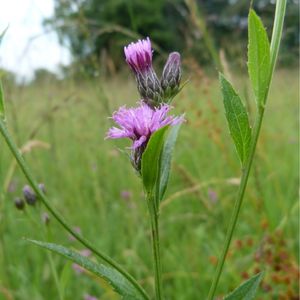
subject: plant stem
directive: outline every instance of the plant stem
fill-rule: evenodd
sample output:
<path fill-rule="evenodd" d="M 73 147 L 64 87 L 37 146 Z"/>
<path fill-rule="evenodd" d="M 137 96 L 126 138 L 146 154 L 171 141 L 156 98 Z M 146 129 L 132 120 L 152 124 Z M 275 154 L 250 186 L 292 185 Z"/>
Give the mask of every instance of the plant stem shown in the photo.
<path fill-rule="evenodd" d="M 258 109 L 258 113 L 256 121 L 254 126 L 253 131 L 250 148 L 249 155 L 244 166 L 242 170 L 242 175 L 237 197 L 226 235 L 223 249 L 217 267 L 210 290 L 208 296 L 208 300 L 213 300 L 223 268 L 234 231 L 236 226 L 240 210 L 243 200 L 249 176 L 255 152 L 257 143 L 259 136 L 264 114 L 264 105 L 261 105 Z M 276 5 L 275 15 L 270 52 L 271 58 L 271 62 L 268 79 L 268 89 L 265 95 L 264 103 L 266 103 L 267 98 L 269 89 L 274 71 L 280 43 L 282 31 L 285 12 L 286 4 L 286 0 L 277 0 Z"/>
<path fill-rule="evenodd" d="M 254 127 L 253 138 L 248 158 L 246 164 L 245 168 L 243 170 L 241 181 L 239 186 L 238 195 L 234 205 L 233 213 L 232 214 L 226 235 L 224 245 L 221 256 L 219 259 L 215 275 L 209 292 L 208 299 L 211 300 L 213 299 L 223 268 L 227 254 L 235 228 L 242 203 L 248 179 L 252 164 L 258 138 L 264 114 L 264 110 L 262 109 L 258 116 L 258 118 Z"/>
<path fill-rule="evenodd" d="M 44 194 L 39 188 L 28 166 L 9 133 L 3 120 L 0 117 L 0 131 L 4 138 L 7 144 L 18 163 L 29 183 L 42 202 L 49 211 L 58 222 L 75 238 L 83 245 L 108 264 L 112 267 L 117 270 L 134 286 L 139 290 L 141 294 L 144 299 L 149 299 L 148 295 L 133 277 L 119 265 L 113 260 L 105 254 L 95 249 L 93 245 L 73 230 L 70 225 L 68 225 L 61 215 L 54 209 Z"/>
<path fill-rule="evenodd" d="M 160 250 L 159 233 L 159 229 L 158 214 L 155 212 L 157 211 L 155 207 L 155 201 L 154 197 L 148 196 L 148 197 L 147 201 L 150 215 L 151 223 L 152 248 L 153 254 L 154 265 L 155 277 L 155 288 L 156 300 L 161 300 L 163 299 L 162 292 L 162 281 L 161 274 L 162 272 L 160 258 Z"/>

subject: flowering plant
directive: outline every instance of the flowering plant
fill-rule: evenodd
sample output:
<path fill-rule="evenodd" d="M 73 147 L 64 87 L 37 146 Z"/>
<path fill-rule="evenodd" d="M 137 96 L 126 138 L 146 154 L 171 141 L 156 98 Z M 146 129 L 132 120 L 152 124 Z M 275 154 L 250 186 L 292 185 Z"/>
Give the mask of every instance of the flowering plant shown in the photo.
<path fill-rule="evenodd" d="M 172 153 L 180 126 L 184 119 L 183 116 L 168 116 L 171 101 L 180 90 L 181 68 L 180 55 L 176 52 L 171 53 L 164 67 L 161 79 L 156 75 L 152 63 L 152 49 L 150 39 L 146 38 L 130 44 L 124 49 L 126 61 L 134 73 L 137 83 L 137 88 L 142 99 L 136 108 L 121 107 L 112 117 L 118 127 L 112 127 L 107 134 L 107 139 L 128 138 L 133 142 L 130 148 L 132 165 L 137 170 L 141 177 L 150 218 L 155 281 L 155 299 L 159 300 L 164 299 L 160 253 L 159 230 L 159 208 L 167 187 L 170 170 Z M 220 73 L 220 80 L 225 110 L 230 132 L 240 160 L 242 173 L 239 189 L 226 236 L 222 253 L 220 257 L 207 300 L 213 300 L 238 218 L 254 156 L 264 114 L 269 89 L 276 61 L 280 43 L 286 4 L 286 0 L 277 0 L 272 40 L 270 46 L 267 34 L 260 19 L 253 10 L 250 10 L 248 22 L 249 37 L 248 54 L 248 70 L 256 101 L 257 113 L 256 121 L 252 130 L 248 117 L 247 111 L 238 94 L 228 80 Z M 37 184 L 28 166 L 9 133 L 6 124 L 3 92 L 0 85 L 0 131 L 28 181 L 30 186 L 26 186 L 23 191 L 27 204 L 34 205 L 37 200 L 41 201 L 60 224 L 91 253 L 100 258 L 103 263 L 94 262 L 84 255 L 60 245 L 32 240 L 28 240 L 34 244 L 60 254 L 85 269 L 100 277 L 113 287 L 116 292 L 121 295 L 123 299 L 131 300 L 150 299 L 149 295 L 137 281 L 121 266 L 110 257 L 101 251 L 97 250 L 94 245 L 85 239 L 65 221 L 63 217 L 55 210 L 45 194 L 45 189 Z M 227 296 L 225 300 L 244 299 L 252 300 L 262 277 L 261 273 L 251 278 Z M 18 201 L 17 205 L 21 210 L 24 204 Z"/>

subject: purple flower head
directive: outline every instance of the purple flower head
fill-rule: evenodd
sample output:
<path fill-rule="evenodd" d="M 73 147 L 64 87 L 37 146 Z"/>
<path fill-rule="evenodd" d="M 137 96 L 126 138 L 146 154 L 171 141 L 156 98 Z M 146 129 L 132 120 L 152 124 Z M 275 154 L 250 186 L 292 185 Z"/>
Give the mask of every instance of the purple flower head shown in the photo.
<path fill-rule="evenodd" d="M 126 61 L 135 73 L 143 73 L 152 67 L 152 53 L 151 42 L 148 36 L 146 39 L 142 40 L 138 40 L 138 41 L 134 43 L 130 43 L 127 47 L 124 47 L 124 51 L 126 59 Z"/>
<path fill-rule="evenodd" d="M 125 106 L 121 107 L 118 111 L 113 114 L 112 118 L 120 128 L 116 127 L 110 128 L 107 134 L 107 138 L 115 139 L 120 138 L 129 138 L 133 141 L 131 158 L 134 167 L 139 171 L 140 167 L 141 157 L 152 134 L 159 129 L 167 125 L 175 125 L 180 123 L 184 120 L 183 116 L 177 117 L 171 116 L 167 116 L 167 114 L 171 108 L 168 104 L 163 104 L 153 109 L 146 104 L 141 102 L 139 106 L 135 108 L 126 108 Z"/>
<path fill-rule="evenodd" d="M 145 103 L 152 107 L 159 106 L 161 101 L 161 97 L 163 93 L 160 82 L 152 66 L 152 52 L 150 39 L 148 37 L 144 40 L 139 40 L 135 43 L 131 43 L 126 47 L 124 49 L 126 61 L 133 71 L 135 75 L 137 83 L 137 87 L 139 92 Z"/>

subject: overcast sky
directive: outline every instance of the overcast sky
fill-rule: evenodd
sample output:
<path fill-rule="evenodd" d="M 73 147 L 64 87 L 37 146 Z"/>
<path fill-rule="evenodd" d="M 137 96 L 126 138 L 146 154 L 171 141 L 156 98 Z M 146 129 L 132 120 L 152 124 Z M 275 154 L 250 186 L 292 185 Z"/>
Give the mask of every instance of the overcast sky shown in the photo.
<path fill-rule="evenodd" d="M 0 11 L 0 33 L 9 25 L 8 30 L 2 43 L 0 49 L 0 67 L 14 71 L 20 76 L 31 77 L 34 69 L 41 67 L 56 71 L 58 64 L 67 64 L 70 60 L 69 52 L 64 48 L 60 47 L 56 34 L 54 32 L 45 34 L 42 24 L 43 19 L 52 15 L 54 10 L 54 5 L 53 0 L 7 0 L 2 3 Z"/>

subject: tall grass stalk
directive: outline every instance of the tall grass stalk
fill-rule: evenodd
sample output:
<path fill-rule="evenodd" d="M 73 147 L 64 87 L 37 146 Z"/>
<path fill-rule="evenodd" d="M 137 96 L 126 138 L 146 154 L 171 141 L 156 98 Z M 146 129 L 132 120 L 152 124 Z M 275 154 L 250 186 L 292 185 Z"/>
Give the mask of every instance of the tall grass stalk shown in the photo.
<path fill-rule="evenodd" d="M 265 94 L 265 98 L 258 107 L 257 116 L 253 130 L 252 138 L 251 142 L 249 155 L 244 167 L 242 170 L 242 176 L 238 192 L 237 198 L 235 202 L 233 211 L 225 239 L 224 245 L 211 286 L 208 296 L 208 300 L 213 300 L 223 268 L 232 238 L 237 222 L 240 210 L 243 200 L 252 164 L 253 161 L 257 143 L 259 136 L 264 115 L 265 105 L 268 95 L 268 93 L 275 67 L 279 49 L 286 7 L 286 0 L 277 0 L 276 5 L 275 16 L 270 50 L 271 62 L 268 79 L 268 88 Z"/>

